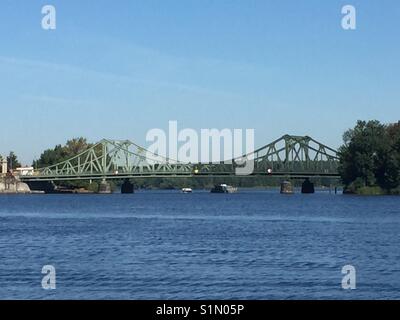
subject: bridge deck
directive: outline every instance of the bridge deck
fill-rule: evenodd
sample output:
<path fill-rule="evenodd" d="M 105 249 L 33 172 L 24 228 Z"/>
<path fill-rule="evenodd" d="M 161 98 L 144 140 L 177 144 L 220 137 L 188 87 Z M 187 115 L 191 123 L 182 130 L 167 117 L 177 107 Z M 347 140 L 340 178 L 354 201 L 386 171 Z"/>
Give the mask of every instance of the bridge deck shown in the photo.
<path fill-rule="evenodd" d="M 56 181 L 79 180 L 120 179 L 149 178 L 193 178 L 197 177 L 201 178 L 220 177 L 235 177 L 239 178 L 268 176 L 269 177 L 284 177 L 293 179 L 310 178 L 312 177 L 317 178 L 340 178 L 339 174 L 335 173 L 326 173 L 304 172 L 282 172 L 269 174 L 267 173 L 253 173 L 249 175 L 236 175 L 233 173 L 228 173 L 223 172 L 219 173 L 200 174 L 184 173 L 148 173 L 126 174 L 99 174 L 77 175 L 66 175 L 44 176 L 24 176 L 20 177 L 21 181 L 27 182 L 30 181 Z"/>

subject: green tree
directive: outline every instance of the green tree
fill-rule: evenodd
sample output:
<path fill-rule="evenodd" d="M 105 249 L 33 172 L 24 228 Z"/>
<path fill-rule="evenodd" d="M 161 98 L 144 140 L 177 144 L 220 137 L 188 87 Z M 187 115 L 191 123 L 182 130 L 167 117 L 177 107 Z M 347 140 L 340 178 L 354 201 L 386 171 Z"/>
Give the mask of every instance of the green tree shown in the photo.
<path fill-rule="evenodd" d="M 74 138 L 70 140 L 68 140 L 65 146 L 65 152 L 67 156 L 73 156 L 78 154 L 84 151 L 92 146 L 92 144 L 88 143 L 86 138 L 80 137 L 78 138 Z"/>
<path fill-rule="evenodd" d="M 21 163 L 19 161 L 17 156 L 14 152 L 10 152 L 9 156 L 7 158 L 7 165 L 9 169 L 15 169 L 19 167 L 21 167 Z"/>
<path fill-rule="evenodd" d="M 382 142 L 381 148 L 377 155 L 376 160 L 376 176 L 378 184 L 380 187 L 388 191 L 392 189 L 397 188 L 400 184 L 400 122 L 394 124 L 389 124 L 386 128 L 386 134 L 385 141 Z"/>
<path fill-rule="evenodd" d="M 40 155 L 39 159 L 33 162 L 33 166 L 36 168 L 40 168 L 50 166 L 68 159 L 78 154 L 91 147 L 93 145 L 87 142 L 87 139 L 82 137 L 78 137 L 80 138 L 75 138 L 68 140 L 64 146 L 60 145 L 56 145 L 53 149 L 47 149 Z"/>
<path fill-rule="evenodd" d="M 389 192 L 390 190 L 398 187 L 400 183 L 400 123 L 388 125 L 381 124 L 380 121 L 358 121 L 355 127 L 345 132 L 343 136 L 344 144 L 339 150 L 340 161 L 339 172 L 348 191 L 355 191 L 363 187 L 373 187 L 377 186 Z"/>
<path fill-rule="evenodd" d="M 56 145 L 53 149 L 48 149 L 43 152 L 38 159 L 33 162 L 33 166 L 36 168 L 41 168 L 54 165 L 58 163 L 66 160 L 75 156 L 89 148 L 93 146 L 93 144 L 87 142 L 87 139 L 80 137 L 68 140 L 64 146 L 60 145 Z M 85 188 L 90 190 L 98 188 L 97 184 L 92 184 L 88 181 L 82 180 L 84 181 L 63 181 L 62 184 L 64 187 L 73 188 Z"/>

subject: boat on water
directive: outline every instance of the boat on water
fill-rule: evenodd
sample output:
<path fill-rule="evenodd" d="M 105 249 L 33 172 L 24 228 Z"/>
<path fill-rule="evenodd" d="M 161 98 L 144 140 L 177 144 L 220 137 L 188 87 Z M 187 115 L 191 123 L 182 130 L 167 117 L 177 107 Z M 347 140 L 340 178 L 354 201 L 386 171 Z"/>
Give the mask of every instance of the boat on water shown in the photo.
<path fill-rule="evenodd" d="M 190 188 L 183 188 L 181 189 L 182 193 L 191 193 L 194 191 Z"/>
<path fill-rule="evenodd" d="M 233 193 L 237 192 L 237 188 L 226 184 L 218 184 L 220 185 L 215 185 L 214 188 L 211 189 L 211 193 Z"/>

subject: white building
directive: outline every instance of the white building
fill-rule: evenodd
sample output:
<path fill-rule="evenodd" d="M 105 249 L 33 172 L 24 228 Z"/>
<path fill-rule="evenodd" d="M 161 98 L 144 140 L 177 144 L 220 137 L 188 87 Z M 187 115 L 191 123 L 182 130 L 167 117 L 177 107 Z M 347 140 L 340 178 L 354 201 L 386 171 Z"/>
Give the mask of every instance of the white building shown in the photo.
<path fill-rule="evenodd" d="M 32 167 L 20 167 L 15 169 L 15 173 L 20 176 L 30 176 L 34 174 L 34 168 Z"/>

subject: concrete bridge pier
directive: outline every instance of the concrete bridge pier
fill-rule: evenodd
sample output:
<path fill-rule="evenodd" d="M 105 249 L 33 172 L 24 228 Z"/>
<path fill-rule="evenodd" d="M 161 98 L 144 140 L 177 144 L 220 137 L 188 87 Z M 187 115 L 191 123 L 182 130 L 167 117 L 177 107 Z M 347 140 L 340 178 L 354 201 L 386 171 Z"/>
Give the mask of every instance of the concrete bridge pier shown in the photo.
<path fill-rule="evenodd" d="M 310 194 L 315 193 L 314 183 L 313 183 L 308 179 L 310 178 L 306 178 L 302 185 L 301 193 L 306 194 Z"/>
<path fill-rule="evenodd" d="M 281 194 L 293 194 L 294 192 L 293 186 L 291 182 L 288 180 L 284 180 L 286 181 L 281 182 L 281 186 L 280 191 Z"/>
<path fill-rule="evenodd" d="M 112 192 L 110 183 L 107 182 L 106 179 L 103 179 L 100 183 L 98 193 L 101 194 L 111 194 Z"/>

